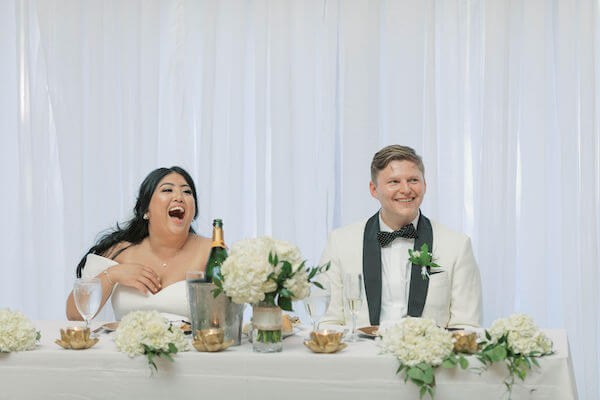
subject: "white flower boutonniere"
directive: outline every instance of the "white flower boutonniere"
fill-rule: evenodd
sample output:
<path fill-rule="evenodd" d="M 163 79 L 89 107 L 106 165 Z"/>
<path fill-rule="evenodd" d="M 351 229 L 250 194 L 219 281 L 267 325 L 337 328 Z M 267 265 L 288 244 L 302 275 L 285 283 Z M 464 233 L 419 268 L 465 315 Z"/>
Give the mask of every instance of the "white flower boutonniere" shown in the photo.
<path fill-rule="evenodd" d="M 441 267 L 432 261 L 434 261 L 433 254 L 429 252 L 428 246 L 425 242 L 419 250 L 408 250 L 410 256 L 409 261 L 416 265 L 421 266 L 421 275 L 424 280 L 429 278 L 430 274 L 435 273 L 442 272 Z M 438 270 L 432 273 L 431 268 L 435 268 Z"/>

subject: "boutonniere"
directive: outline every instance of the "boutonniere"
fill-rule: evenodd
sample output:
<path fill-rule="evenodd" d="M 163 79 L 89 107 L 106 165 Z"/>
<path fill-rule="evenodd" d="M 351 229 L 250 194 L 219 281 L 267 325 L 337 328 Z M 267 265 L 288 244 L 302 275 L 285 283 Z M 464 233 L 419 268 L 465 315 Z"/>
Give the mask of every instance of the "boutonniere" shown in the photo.
<path fill-rule="evenodd" d="M 428 246 L 425 242 L 421 247 L 420 251 L 416 250 L 409 249 L 408 251 L 410 256 L 409 261 L 414 264 L 421 266 L 421 275 L 423 280 L 428 279 L 430 275 L 435 273 L 442 272 L 441 269 L 434 272 L 431 271 L 431 268 L 442 268 L 433 262 L 434 259 L 432 253 L 429 252 Z"/>

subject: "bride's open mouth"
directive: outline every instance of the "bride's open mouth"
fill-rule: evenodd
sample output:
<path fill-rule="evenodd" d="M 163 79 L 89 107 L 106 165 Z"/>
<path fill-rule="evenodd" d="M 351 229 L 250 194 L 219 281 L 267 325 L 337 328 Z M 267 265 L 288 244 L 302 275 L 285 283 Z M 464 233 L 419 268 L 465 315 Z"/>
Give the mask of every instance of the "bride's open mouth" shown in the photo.
<path fill-rule="evenodd" d="M 174 222 L 179 224 L 183 222 L 185 214 L 185 209 L 180 206 L 176 206 L 171 208 L 168 210 L 168 216 L 172 218 Z"/>

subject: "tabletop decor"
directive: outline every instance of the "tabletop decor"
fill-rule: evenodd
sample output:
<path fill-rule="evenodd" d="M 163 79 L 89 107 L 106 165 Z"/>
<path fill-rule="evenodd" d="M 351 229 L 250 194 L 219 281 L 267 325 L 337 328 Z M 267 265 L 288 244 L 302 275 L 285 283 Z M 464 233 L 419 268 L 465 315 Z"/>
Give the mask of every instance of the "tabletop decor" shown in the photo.
<path fill-rule="evenodd" d="M 66 332 L 64 329 L 60 329 L 61 339 L 56 339 L 55 343 L 68 350 L 72 349 L 77 350 L 88 349 L 95 345 L 99 340 L 98 338 L 90 338 L 90 327 L 85 327 L 75 326 L 66 329 Z"/>
<path fill-rule="evenodd" d="M 229 347 L 234 344 L 234 340 L 224 341 L 225 333 L 223 329 L 211 329 L 197 330 L 196 334 L 193 339 L 192 343 L 196 350 L 203 352 L 216 352 L 227 349 Z"/>
<path fill-rule="evenodd" d="M 334 353 L 347 347 L 347 344 L 341 342 L 343 332 L 330 331 L 326 330 L 324 331 L 314 331 L 310 332 L 310 339 L 303 342 L 305 346 L 315 353 Z"/>
<path fill-rule="evenodd" d="M 433 254 L 429 252 L 429 249 L 427 243 L 423 243 L 420 250 L 415 250 L 409 249 L 409 261 L 415 265 L 421 266 L 421 275 L 423 280 L 428 279 L 430 275 L 438 273 L 442 271 L 440 266 L 433 262 L 434 260 Z M 434 271 L 430 270 L 433 268 L 437 269 Z"/>
<path fill-rule="evenodd" d="M 311 280 L 319 273 L 328 269 L 329 265 L 321 267 L 307 268 L 298 247 L 288 242 L 264 236 L 258 238 L 242 240 L 234 244 L 231 248 L 229 256 L 224 262 L 221 269 L 223 280 L 219 289 L 223 290 L 237 304 L 249 303 L 253 305 L 253 349 L 258 352 L 268 352 L 281 351 L 281 310 L 292 311 L 292 301 L 302 300 L 309 295 L 310 291 Z M 312 282 L 317 286 L 323 288 L 318 282 Z"/>
<path fill-rule="evenodd" d="M 495 362 L 504 362 L 508 371 L 508 376 L 504 382 L 510 398 L 516 377 L 524 382 L 528 371 L 532 370 L 533 366 L 540 367 L 537 358 L 553 354 L 552 341 L 541 332 L 528 315 L 522 314 L 514 314 L 507 318 L 501 318 L 496 320 L 485 334 L 487 340 L 481 343 L 483 349 L 475 355 L 483 365 L 482 372 Z"/>
<path fill-rule="evenodd" d="M 22 312 L 18 311 L 12 311 L 8 308 L 0 309 L 0 352 L 25 351 L 35 349 L 37 342 L 41 337 L 40 333 Z"/>
<path fill-rule="evenodd" d="M 155 311 L 133 311 L 123 317 L 116 331 L 114 341 L 118 350 L 125 353 L 131 357 L 139 355 L 146 355 L 148 359 L 148 363 L 150 367 L 157 371 L 157 367 L 154 361 L 154 357 L 162 357 L 173 362 L 172 354 L 189 349 L 189 345 L 182 330 L 171 325 L 168 320 Z"/>
<path fill-rule="evenodd" d="M 407 317 L 399 323 L 381 332 L 381 340 L 377 343 L 383 354 L 392 354 L 399 360 L 400 364 L 397 370 L 398 375 L 404 370 L 404 381 L 410 380 L 420 388 L 419 393 L 421 398 L 428 392 L 432 399 L 434 395 L 435 378 L 434 373 L 436 368 L 441 365 L 450 357 L 455 357 L 453 353 L 453 343 L 452 334 L 444 329 L 437 327 L 432 319 Z M 447 363 L 443 367 L 453 367 L 456 363 L 451 365 Z"/>

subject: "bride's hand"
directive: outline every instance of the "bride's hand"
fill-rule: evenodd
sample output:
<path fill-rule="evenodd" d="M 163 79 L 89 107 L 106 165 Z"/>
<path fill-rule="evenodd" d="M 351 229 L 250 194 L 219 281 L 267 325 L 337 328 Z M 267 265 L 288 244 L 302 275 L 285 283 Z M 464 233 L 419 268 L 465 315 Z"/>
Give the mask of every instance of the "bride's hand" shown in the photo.
<path fill-rule="evenodd" d="M 156 294 L 162 287 L 161 281 L 159 276 L 152 268 L 136 263 L 125 263 L 123 264 L 118 264 L 109 268 L 109 272 L 111 280 L 122 285 L 133 287 L 145 294 L 149 291 Z"/>

